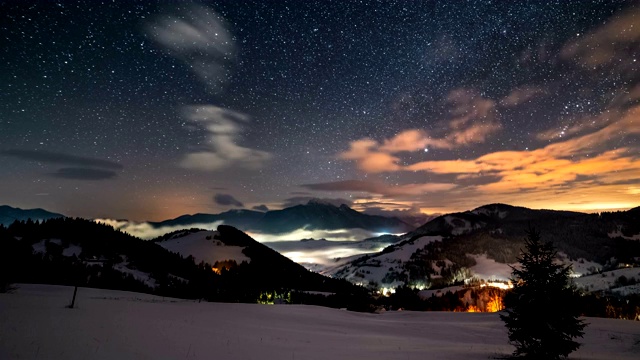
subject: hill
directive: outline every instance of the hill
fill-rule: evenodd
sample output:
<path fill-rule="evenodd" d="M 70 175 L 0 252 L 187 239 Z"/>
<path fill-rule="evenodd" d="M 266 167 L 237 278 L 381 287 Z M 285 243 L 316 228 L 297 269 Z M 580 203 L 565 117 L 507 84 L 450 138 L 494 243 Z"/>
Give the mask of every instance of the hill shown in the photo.
<path fill-rule="evenodd" d="M 190 230 L 173 233 L 154 241 L 144 241 L 105 225 L 82 219 L 61 218 L 49 220 L 39 223 L 28 222 L 15 223 L 7 228 L 0 226 L 0 282 L 17 282 L 77 285 L 135 291 L 185 298 L 202 298 L 214 301 L 231 301 L 256 302 L 263 293 L 298 291 L 319 291 L 337 294 L 333 299 L 328 299 L 325 304 L 337 306 L 347 306 L 350 295 L 363 292 L 347 282 L 322 276 L 308 271 L 303 267 L 252 239 L 241 231 L 229 226 L 220 226 L 215 233 L 196 230 Z M 217 258 L 201 255 L 208 245 L 212 254 L 219 253 Z M 185 246 L 179 246 L 178 241 L 190 245 L 195 254 L 187 254 Z M 219 249 L 224 249 L 228 252 L 222 255 Z M 302 301 L 303 296 L 299 296 L 295 301 Z"/>
<path fill-rule="evenodd" d="M 60 218 L 65 217 L 64 215 L 47 211 L 39 208 L 35 209 L 25 209 L 15 208 L 10 206 L 4 205 L 0 205 L 0 225 L 8 226 L 17 221 L 25 221 L 29 219 L 35 221 L 39 221 L 56 218 Z"/>
<path fill-rule="evenodd" d="M 491 204 L 469 211 L 443 215 L 402 236 L 400 241 L 375 254 L 365 255 L 343 264 L 339 264 L 325 272 L 335 277 L 344 278 L 356 283 L 378 287 L 393 287 L 408 285 L 420 287 L 441 287 L 463 282 L 475 276 L 487 279 L 507 280 L 510 273 L 509 265 L 517 262 L 516 257 L 520 254 L 526 229 L 531 225 L 541 232 L 543 240 L 553 242 L 564 262 L 573 264 L 576 276 L 612 269 L 622 264 L 638 264 L 640 257 L 640 242 L 633 239 L 640 239 L 640 212 L 633 209 L 628 211 L 597 214 L 586 214 L 574 212 L 531 209 L 500 204 Z"/>

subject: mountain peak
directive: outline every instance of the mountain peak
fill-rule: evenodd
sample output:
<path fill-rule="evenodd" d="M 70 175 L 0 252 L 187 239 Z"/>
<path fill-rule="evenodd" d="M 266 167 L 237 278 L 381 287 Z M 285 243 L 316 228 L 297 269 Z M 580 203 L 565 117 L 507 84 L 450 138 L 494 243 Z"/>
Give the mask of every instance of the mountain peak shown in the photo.
<path fill-rule="evenodd" d="M 313 198 L 309 200 L 306 205 L 320 205 L 325 206 L 338 207 L 335 202 L 328 200 L 317 198 Z M 347 206 L 343 204 L 341 204 L 340 207 L 345 206 Z"/>

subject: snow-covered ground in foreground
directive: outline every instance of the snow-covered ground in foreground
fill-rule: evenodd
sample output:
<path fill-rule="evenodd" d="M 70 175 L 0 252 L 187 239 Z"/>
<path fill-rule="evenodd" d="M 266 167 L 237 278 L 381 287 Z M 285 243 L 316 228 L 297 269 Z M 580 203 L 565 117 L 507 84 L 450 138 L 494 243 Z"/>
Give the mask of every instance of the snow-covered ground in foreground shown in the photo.
<path fill-rule="evenodd" d="M 37 285 L 20 285 L 14 294 L 0 294 L 0 359 L 223 359 L 227 360 L 276 359 L 388 360 L 393 359 L 485 359 L 504 356 L 514 349 L 508 344 L 505 328 L 496 313 L 389 312 L 381 314 L 365 314 L 312 306 L 203 303 L 164 298 L 127 292 L 79 288 L 76 309 L 65 309 L 73 292 L 73 287 Z M 622 320 L 587 318 L 588 325 L 581 350 L 569 356 L 574 359 L 637 359 L 640 348 L 640 326 L 637 322 Z"/>

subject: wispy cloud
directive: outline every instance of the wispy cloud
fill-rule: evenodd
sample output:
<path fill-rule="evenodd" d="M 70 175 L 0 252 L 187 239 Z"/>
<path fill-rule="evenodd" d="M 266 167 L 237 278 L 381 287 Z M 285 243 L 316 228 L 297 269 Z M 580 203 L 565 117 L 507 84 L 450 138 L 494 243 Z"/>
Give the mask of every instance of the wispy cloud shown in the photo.
<path fill-rule="evenodd" d="M 186 168 L 207 171 L 213 171 L 233 166 L 251 169 L 256 169 L 261 167 L 273 157 L 267 152 L 238 145 L 243 124 L 248 123 L 248 117 L 243 114 L 216 106 L 209 105 L 193 106 L 184 108 L 184 117 L 206 131 L 208 138 L 202 149 L 190 153 L 181 161 L 180 165 Z"/>
<path fill-rule="evenodd" d="M 304 184 L 299 186 L 312 190 L 346 192 L 365 192 L 371 194 L 390 196 L 414 195 L 424 195 L 428 193 L 451 190 L 457 186 L 452 183 L 430 183 L 418 184 L 390 185 L 382 182 L 355 180 L 346 180 L 344 181 L 330 182 L 326 183 Z"/>
<path fill-rule="evenodd" d="M 49 176 L 66 179 L 87 181 L 104 180 L 116 178 L 118 174 L 115 170 L 121 170 L 125 167 L 116 162 L 108 160 L 80 156 L 43 150 L 32 150 L 10 149 L 0 151 L 0 155 L 13 157 L 24 160 L 47 164 L 51 164 L 70 165 L 70 167 L 59 168 L 55 172 L 48 174 Z"/>
<path fill-rule="evenodd" d="M 122 165 L 116 162 L 108 160 L 80 156 L 64 153 L 54 152 L 43 150 L 32 150 L 11 149 L 0 151 L 0 155 L 12 156 L 13 157 L 26 160 L 54 164 L 59 164 L 108 169 L 115 170 L 119 170 L 124 169 Z"/>
<path fill-rule="evenodd" d="M 170 54 L 183 61 L 211 91 L 218 93 L 223 90 L 230 75 L 236 50 L 232 35 L 228 30 L 223 18 L 211 9 L 200 5 L 191 5 L 184 9 L 157 17 L 147 25 L 146 29 L 149 36 L 153 39 Z M 183 117 L 194 124 L 202 131 L 206 132 L 207 141 L 202 147 L 187 154 L 179 164 L 185 168 L 206 171 L 213 171 L 232 166 L 253 169 L 261 167 L 272 156 L 266 152 L 239 145 L 241 132 L 249 125 L 249 117 L 238 112 L 213 105 L 195 105 L 183 108 Z"/>
<path fill-rule="evenodd" d="M 69 179 L 82 180 L 105 180 L 114 178 L 118 175 L 115 171 L 99 169 L 87 168 L 62 168 L 51 174 L 54 177 Z"/>
<path fill-rule="evenodd" d="M 606 24 L 586 34 L 577 34 L 575 38 L 565 44 L 560 54 L 563 59 L 574 62 L 586 69 L 599 73 L 604 67 L 612 69 L 619 75 L 627 75 L 631 76 L 636 72 L 637 66 L 633 61 L 637 56 L 640 43 L 640 29 L 638 25 L 640 17 L 640 7 L 636 6 L 616 15 Z"/>
<path fill-rule="evenodd" d="M 216 92 L 222 91 L 230 75 L 230 65 L 233 61 L 236 51 L 232 36 L 228 30 L 223 18 L 212 10 L 204 6 L 194 4 L 175 12 L 157 17 L 146 26 L 147 34 L 173 56 L 185 62 L 211 91 Z"/>
<path fill-rule="evenodd" d="M 401 132 L 389 139 L 385 139 L 381 142 L 367 138 L 356 140 L 350 143 L 348 150 L 338 154 L 339 159 L 350 160 L 355 160 L 360 169 L 370 173 L 392 172 L 402 170 L 399 153 L 422 151 L 426 148 L 447 149 L 453 149 L 485 142 L 488 137 L 502 129 L 496 108 L 496 102 L 482 96 L 474 90 L 461 88 L 451 91 L 445 99 L 445 103 L 449 114 L 448 119 L 441 122 L 443 131 L 431 132 L 420 129 L 409 129 Z"/>
<path fill-rule="evenodd" d="M 229 194 L 215 194 L 213 198 L 214 202 L 219 205 L 226 206 L 233 206 L 243 208 L 244 204 L 231 195 Z"/>
<path fill-rule="evenodd" d="M 548 91 L 542 87 L 538 86 L 526 85 L 528 86 L 522 86 L 514 89 L 506 96 L 499 101 L 499 105 L 506 107 L 514 107 L 530 101 L 534 99 L 540 98 L 548 95 Z"/>

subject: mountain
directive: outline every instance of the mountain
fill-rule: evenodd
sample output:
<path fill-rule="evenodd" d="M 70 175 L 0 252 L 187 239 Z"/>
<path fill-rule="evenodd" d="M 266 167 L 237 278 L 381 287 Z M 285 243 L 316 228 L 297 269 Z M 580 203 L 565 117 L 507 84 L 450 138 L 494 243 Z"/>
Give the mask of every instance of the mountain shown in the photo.
<path fill-rule="evenodd" d="M 185 257 L 192 256 L 197 263 L 203 261 L 209 263 L 216 272 L 244 270 L 236 280 L 245 286 L 251 287 L 263 287 L 268 284 L 275 288 L 283 288 L 333 292 L 345 287 L 344 283 L 335 280 L 310 271 L 274 250 L 258 242 L 238 229 L 225 225 L 219 225 L 216 231 L 196 231 L 180 232 L 154 240 L 161 247 Z"/>
<path fill-rule="evenodd" d="M 343 204 L 338 207 L 331 204 L 317 200 L 311 200 L 305 205 L 298 205 L 280 210 L 267 211 L 258 224 L 258 230 L 268 233 L 286 233 L 302 228 L 313 230 L 321 229 L 328 230 L 359 228 L 372 231 L 386 233 L 403 233 L 412 230 L 411 226 L 396 218 L 391 218 L 375 215 L 368 215 L 354 210 Z"/>
<path fill-rule="evenodd" d="M 382 216 L 364 214 L 350 208 L 346 205 L 337 206 L 318 200 L 310 200 L 307 204 L 294 206 L 280 210 L 273 210 L 265 212 L 246 210 L 233 210 L 218 214 L 206 214 L 184 215 L 177 218 L 160 222 L 149 223 L 156 228 L 174 226 L 195 227 L 199 224 L 212 223 L 220 221 L 226 225 L 234 226 L 241 230 L 273 234 L 281 234 L 304 228 L 310 230 L 330 230 L 359 228 L 375 232 L 388 233 L 404 233 L 415 228 L 396 218 L 390 218 Z"/>
<path fill-rule="evenodd" d="M 208 214 L 200 213 L 192 215 L 185 215 L 172 219 L 159 222 L 150 222 L 150 225 L 156 228 L 167 227 L 184 226 L 186 228 L 194 226 L 198 224 L 207 224 L 219 222 L 245 230 L 254 228 L 256 223 L 264 216 L 264 212 L 240 209 L 238 210 L 231 210 L 218 214 Z"/>
<path fill-rule="evenodd" d="M 324 298 L 314 303 L 330 302 L 334 306 L 347 306 L 350 297 L 364 292 L 348 282 L 323 276 L 309 271 L 233 227 L 222 225 L 215 232 L 198 230 L 181 231 L 166 235 L 153 241 L 145 241 L 114 229 L 106 225 L 83 219 L 59 218 L 37 223 L 15 223 L 6 228 L 0 228 L 0 285 L 13 282 L 76 285 L 152 293 L 159 295 L 186 298 L 202 298 L 213 301 L 254 302 L 264 293 L 291 291 L 318 291 L 336 294 L 337 298 Z M 297 295 L 300 302 L 304 295 Z"/>
<path fill-rule="evenodd" d="M 469 211 L 439 216 L 413 231 L 401 236 L 401 240 L 378 253 L 361 256 L 346 263 L 340 263 L 324 273 L 357 283 L 383 287 L 393 287 L 404 285 L 423 287 L 446 286 L 476 277 L 487 279 L 507 280 L 511 271 L 508 264 L 516 263 L 522 248 L 525 232 L 530 226 L 540 231 L 543 240 L 553 242 L 563 262 L 573 264 L 576 276 L 633 264 L 640 264 L 640 212 L 636 209 L 620 212 L 607 212 L 599 214 L 587 214 L 575 212 L 547 210 L 536 210 L 502 204 L 491 204 Z"/>
<path fill-rule="evenodd" d="M 7 226 L 11 224 L 15 221 L 25 221 L 28 219 L 35 221 L 40 221 L 55 218 L 59 218 L 64 217 L 64 215 L 50 212 L 39 208 L 35 209 L 25 209 L 15 208 L 10 206 L 4 205 L 0 205 L 0 224 Z"/>

